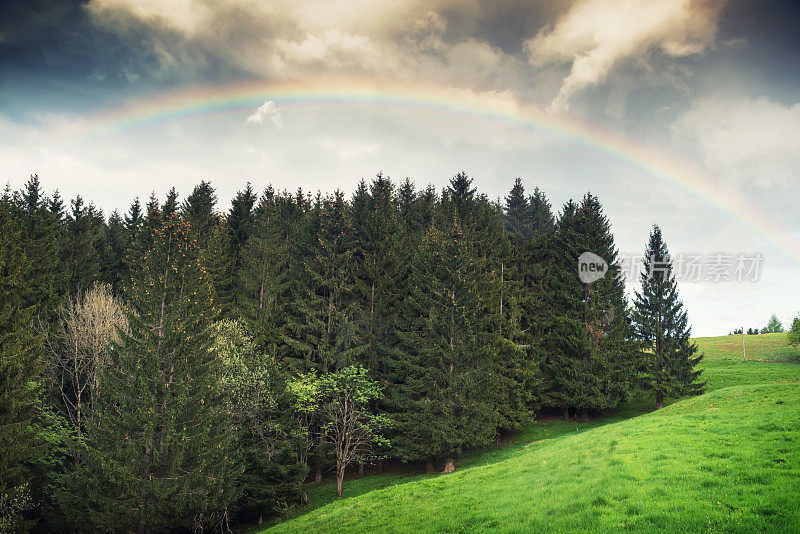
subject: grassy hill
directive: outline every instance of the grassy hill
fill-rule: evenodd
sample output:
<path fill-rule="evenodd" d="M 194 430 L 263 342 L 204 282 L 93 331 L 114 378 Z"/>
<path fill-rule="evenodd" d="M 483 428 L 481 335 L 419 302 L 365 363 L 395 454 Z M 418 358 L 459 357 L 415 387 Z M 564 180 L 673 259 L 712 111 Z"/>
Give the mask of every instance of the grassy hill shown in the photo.
<path fill-rule="evenodd" d="M 796 531 L 800 528 L 800 364 L 800 350 L 787 348 L 783 334 L 744 337 L 749 359 L 741 361 L 741 336 L 697 339 L 706 356 L 702 364 L 709 391 L 701 396 L 680 400 L 657 412 L 635 415 L 653 408 L 651 399 L 639 399 L 611 417 L 582 424 L 563 421 L 542 421 L 523 430 L 509 443 L 462 460 L 453 475 L 410 477 L 408 473 L 375 476 L 345 482 L 345 498 L 336 501 L 331 486 L 310 487 L 308 513 L 273 527 L 275 532 L 320 531 L 464 531 L 499 530 L 525 532 L 533 530 L 580 531 L 637 530 Z"/>

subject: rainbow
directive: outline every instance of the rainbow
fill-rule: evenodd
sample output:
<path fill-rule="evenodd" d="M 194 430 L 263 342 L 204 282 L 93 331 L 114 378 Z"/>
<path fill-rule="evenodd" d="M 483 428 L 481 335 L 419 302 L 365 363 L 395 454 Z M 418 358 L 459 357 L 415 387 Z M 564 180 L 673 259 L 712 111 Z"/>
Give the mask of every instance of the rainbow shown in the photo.
<path fill-rule="evenodd" d="M 91 138 L 155 127 L 165 123 L 218 114 L 251 113 L 259 106 L 270 100 L 281 108 L 339 106 L 419 112 L 450 116 L 459 116 L 518 129 L 528 133 L 586 148 L 611 157 L 639 170 L 661 183 L 676 187 L 739 224 L 768 243 L 793 263 L 800 265 L 800 244 L 741 199 L 717 186 L 712 178 L 677 158 L 655 150 L 609 130 L 563 115 L 520 104 L 503 93 L 477 93 L 469 90 L 414 84 L 391 83 L 348 77 L 275 82 L 250 82 L 214 87 L 191 88 L 155 96 L 91 118 L 84 126 L 86 137 Z"/>

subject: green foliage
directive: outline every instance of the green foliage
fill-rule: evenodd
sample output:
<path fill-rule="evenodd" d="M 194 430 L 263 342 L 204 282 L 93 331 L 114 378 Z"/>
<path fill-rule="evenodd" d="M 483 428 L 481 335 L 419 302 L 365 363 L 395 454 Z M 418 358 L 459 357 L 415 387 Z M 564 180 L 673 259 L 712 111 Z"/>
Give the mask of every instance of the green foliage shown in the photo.
<path fill-rule="evenodd" d="M 26 245 L 23 232 L 30 227 L 31 221 L 20 218 L 19 210 L 5 194 L 0 201 L 0 532 L 11 532 L 23 529 L 26 525 L 22 515 L 31 505 L 29 484 L 25 465 L 34 452 L 34 432 L 31 425 L 38 391 L 38 384 L 40 339 L 31 327 L 37 308 L 32 302 L 29 280 L 34 269 L 26 253 Z"/>
<path fill-rule="evenodd" d="M 769 320 L 767 324 L 761 331 L 761 333 L 782 333 L 785 331 L 783 325 L 776 315 L 774 313 Z"/>
<path fill-rule="evenodd" d="M 91 287 L 100 278 L 101 258 L 103 250 L 104 219 L 103 214 L 92 205 L 85 205 L 81 197 L 77 196 L 71 203 L 71 209 L 67 216 L 63 226 L 62 257 L 62 263 L 66 270 L 66 287 L 68 295 L 74 295 Z"/>
<path fill-rule="evenodd" d="M 466 447 L 483 445 L 495 438 L 498 415 L 491 400 L 492 347 L 479 335 L 480 319 L 488 304 L 486 297 L 480 290 L 485 284 L 470 242 L 463 232 L 458 218 L 453 216 L 443 232 L 431 226 L 418 248 L 414 260 L 409 294 L 404 302 L 399 325 L 401 354 L 396 361 L 398 384 L 390 400 L 397 414 L 398 430 L 395 443 L 402 458 L 413 460 L 456 455 Z M 467 212 L 466 206 L 462 205 L 461 212 Z"/>
<path fill-rule="evenodd" d="M 546 403 L 565 411 L 576 410 L 585 418 L 589 411 L 612 409 L 629 395 L 633 379 L 635 350 L 630 339 L 627 307 L 617 254 L 610 226 L 597 197 L 587 193 L 579 205 L 570 201 L 564 206 L 555 234 L 544 249 L 538 251 L 547 270 L 537 272 L 541 279 L 543 297 L 536 305 L 539 322 L 535 325 L 547 356 L 543 366 L 547 375 L 548 387 Z M 583 252 L 592 252 L 605 260 L 609 266 L 604 277 L 592 283 L 582 283 L 578 276 L 577 260 Z"/>
<path fill-rule="evenodd" d="M 698 347 L 690 340 L 691 330 L 688 324 L 688 317 L 678 296 L 677 284 L 672 268 L 672 262 L 660 228 L 654 225 L 644 254 L 643 269 L 640 278 L 642 290 L 636 292 L 634 320 L 636 334 L 641 344 L 642 352 L 643 384 L 656 392 L 659 408 L 663 405 L 663 397 L 701 393 L 704 384 L 698 381 L 701 372 L 693 370 L 702 359 L 702 355 L 697 355 Z"/>
<path fill-rule="evenodd" d="M 242 431 L 236 446 L 244 461 L 244 469 L 239 481 L 241 492 L 237 506 L 245 517 L 262 519 L 277 514 L 285 505 L 299 502 L 302 494 L 301 485 L 308 469 L 298 454 L 302 437 L 298 422 L 291 417 L 291 396 L 287 389 L 284 374 L 273 358 L 258 351 L 252 338 L 240 321 L 223 320 L 214 325 L 215 336 L 211 351 L 222 359 L 224 371 L 219 384 L 226 396 L 227 414 Z"/>
<path fill-rule="evenodd" d="M 332 502 L 323 498 L 332 492 L 324 486 L 308 497 L 318 508 L 268 531 L 275 532 L 475 531 L 652 531 L 792 531 L 800 520 L 800 494 L 796 490 L 797 467 L 790 462 L 800 453 L 800 432 L 795 424 L 800 393 L 793 381 L 800 379 L 800 367 L 793 363 L 743 362 L 735 341 L 727 336 L 695 340 L 706 355 L 701 364 L 711 386 L 709 393 L 675 402 L 660 411 L 621 421 L 616 417 L 587 424 L 556 421 L 536 424 L 524 430 L 495 458 L 496 448 L 465 463 L 457 476 L 405 476 L 397 474 L 366 478 L 350 484 L 347 500 Z M 751 342 L 763 344 L 762 359 L 775 360 L 775 354 L 786 350 L 782 336 L 768 335 Z"/>
<path fill-rule="evenodd" d="M 131 267 L 132 277 L 126 291 L 131 332 L 123 335 L 111 352 L 111 365 L 101 379 L 97 423 L 86 428 L 85 439 L 76 443 L 82 456 L 59 498 L 65 512 L 76 525 L 102 530 L 151 529 L 209 524 L 219 521 L 237 495 L 236 478 L 242 472 L 232 446 L 238 432 L 225 412 L 224 393 L 218 385 L 223 374 L 222 359 L 210 351 L 211 285 L 186 224 L 169 214 L 160 226 L 150 228 L 152 244 Z"/>
<path fill-rule="evenodd" d="M 790 330 L 787 335 L 787 340 L 789 345 L 796 346 L 800 346 L 800 315 L 794 319 Z"/>
<path fill-rule="evenodd" d="M 193 190 L 181 206 L 180 210 L 182 218 L 188 222 L 192 230 L 192 234 L 197 241 L 198 245 L 201 249 L 205 249 L 209 238 L 217 222 L 217 216 L 215 210 L 217 199 L 215 191 L 210 182 L 205 181 L 201 181 Z"/>
<path fill-rule="evenodd" d="M 315 375 L 301 377 L 299 386 L 293 389 L 302 395 L 298 398 L 298 405 L 302 407 L 315 396 L 319 402 L 317 409 L 321 422 L 321 437 L 330 444 L 336 459 L 337 493 L 341 498 L 344 478 L 347 467 L 354 462 L 364 462 L 377 458 L 377 449 L 389 447 L 389 441 L 383 437 L 383 430 L 390 425 L 390 420 L 385 415 L 373 412 L 372 406 L 382 398 L 382 388 L 378 382 L 369 378 L 367 370 L 360 365 L 346 367 L 334 373 L 325 373 L 317 379 Z"/>
<path fill-rule="evenodd" d="M 396 187 L 386 175 L 362 182 L 349 202 L 339 190 L 330 195 L 276 192 L 269 186 L 258 199 L 250 185 L 236 194 L 226 215 L 215 213 L 216 195 L 209 182 L 201 182 L 180 206 L 173 187 L 162 205 L 153 193 L 144 209 L 137 198 L 123 218 L 116 212 L 105 222 L 101 211 L 75 198 L 66 214 L 58 193 L 47 199 L 34 175 L 23 192 L 3 196 L 14 244 L 3 244 L 21 267 L 8 287 L 23 287 L 11 305 L 36 314 L 47 339 L 53 340 L 60 303 L 99 279 L 125 290 L 131 328 L 111 350 L 111 362 L 97 374 L 99 405 L 87 405 L 85 423 L 70 426 L 55 410 L 64 400 L 57 378 L 48 373 L 43 391 L 19 403 L 32 426 L 21 441 L 36 435 L 48 446 L 29 460 L 29 493 L 42 513 L 53 494 L 63 510 L 65 529 L 160 529 L 216 525 L 221 519 L 261 519 L 291 510 L 302 499 L 301 480 L 313 469 L 319 482 L 333 466 L 341 484 L 347 465 L 386 457 L 402 461 L 452 461 L 528 424 L 541 406 L 587 414 L 613 410 L 631 393 L 637 362 L 611 227 L 596 196 L 568 203 L 557 222 L 542 191 L 528 195 L 518 179 L 501 207 L 476 191 L 471 178 L 462 171 L 439 195 L 432 185 L 418 191 L 408 178 Z M 589 250 L 610 261 L 610 274 L 593 284 L 582 284 L 576 275 L 576 257 Z M 36 349 L 38 341 L 15 328 L 5 343 Z M 342 447 L 341 433 L 357 434 L 365 447 Z M 349 429 L 337 415 L 345 404 L 352 410 Z"/>

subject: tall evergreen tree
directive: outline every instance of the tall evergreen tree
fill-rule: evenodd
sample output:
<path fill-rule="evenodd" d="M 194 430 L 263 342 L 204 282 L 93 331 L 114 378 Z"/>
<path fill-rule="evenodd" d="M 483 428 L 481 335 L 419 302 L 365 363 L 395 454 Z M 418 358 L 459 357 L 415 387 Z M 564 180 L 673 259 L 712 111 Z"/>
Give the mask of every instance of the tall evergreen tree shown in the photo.
<path fill-rule="evenodd" d="M 31 327 L 36 309 L 36 304 L 31 304 L 31 265 L 25 253 L 25 220 L 21 221 L 20 212 L 5 194 L 0 201 L 0 531 L 11 532 L 24 530 L 28 526 L 23 519 L 23 513 L 31 507 L 29 477 L 24 466 L 34 450 L 34 437 L 31 426 L 37 390 L 39 341 Z"/>
<path fill-rule="evenodd" d="M 118 211 L 115 210 L 111 215 L 105 228 L 103 233 L 102 258 L 100 273 L 101 279 L 106 283 L 110 284 L 115 291 L 121 293 L 123 282 L 127 277 L 127 267 L 125 263 L 125 259 L 129 245 L 123 220 Z"/>
<path fill-rule="evenodd" d="M 597 198 L 588 193 L 578 205 L 570 201 L 565 207 L 558 222 L 556 233 L 545 256 L 547 265 L 544 303 L 550 308 L 549 316 L 537 314 L 541 322 L 538 329 L 544 341 L 547 356 L 544 364 L 548 381 L 548 404 L 563 409 L 566 415 L 572 409 L 586 419 L 589 412 L 614 408 L 629 392 L 634 370 L 634 348 L 631 344 L 628 313 L 617 253 L 608 221 Z M 591 252 L 604 260 L 608 267 L 604 277 L 592 283 L 583 283 L 578 276 L 578 258 L 585 252 Z"/>
<path fill-rule="evenodd" d="M 131 332 L 112 348 L 110 369 L 101 379 L 100 405 L 95 424 L 87 428 L 82 462 L 73 474 L 69 491 L 61 496 L 62 507 L 76 520 L 101 530 L 136 530 L 140 532 L 201 525 L 214 520 L 236 496 L 235 479 L 241 471 L 231 446 L 236 434 L 224 412 L 224 395 L 218 384 L 223 371 L 220 359 L 210 351 L 211 285 L 187 224 L 171 214 L 152 232 L 152 244 L 131 266 L 132 279 L 126 289 Z"/>
<path fill-rule="evenodd" d="M 22 244 L 22 252 L 29 261 L 26 286 L 31 289 L 25 293 L 24 308 L 35 307 L 37 316 L 46 324 L 53 324 L 60 297 L 65 293 L 66 282 L 63 272 L 59 267 L 61 236 L 58 218 L 49 208 L 37 175 L 32 175 L 21 192 L 15 195 L 24 237 Z"/>
<path fill-rule="evenodd" d="M 215 209 L 217 201 L 217 197 L 215 191 L 210 182 L 205 181 L 201 181 L 193 190 L 183 203 L 181 207 L 181 216 L 188 221 L 197 240 L 199 245 L 203 249 L 207 247 L 208 240 L 216 224 L 216 218 Z"/>
<path fill-rule="evenodd" d="M 364 332 L 366 347 L 366 357 L 362 363 L 378 377 L 384 377 L 380 364 L 390 349 L 391 339 L 391 320 L 397 306 L 396 289 L 398 270 L 395 241 L 398 233 L 397 220 L 394 201 L 394 188 L 389 178 L 379 174 L 371 184 L 362 213 L 358 208 L 357 196 L 354 200 L 353 211 L 356 259 L 356 297 Z"/>
<path fill-rule="evenodd" d="M 504 222 L 507 230 L 517 244 L 530 238 L 532 232 L 528 200 L 525 196 L 525 191 L 520 178 L 516 178 L 513 186 L 505 200 L 504 215 L 505 213 Z"/>
<path fill-rule="evenodd" d="M 177 214 L 178 210 L 178 194 L 175 187 L 171 187 L 168 193 L 165 201 L 162 208 L 162 215 L 165 220 Z"/>
<path fill-rule="evenodd" d="M 555 220 L 553 216 L 550 204 L 543 192 L 538 187 L 534 189 L 534 194 L 528 198 L 529 226 L 533 239 L 540 239 L 547 236 L 552 235 L 555 229 Z"/>
<path fill-rule="evenodd" d="M 270 354 L 276 354 L 280 336 L 282 302 L 292 299 L 290 289 L 292 278 L 297 274 L 292 271 L 292 256 L 299 227 L 303 217 L 302 208 L 290 194 L 276 193 L 270 186 L 261 197 L 254 213 L 255 226 L 246 246 L 242 280 L 244 292 L 242 303 L 245 317 L 251 328 L 257 345 Z"/>
<path fill-rule="evenodd" d="M 102 213 L 91 205 L 85 205 L 82 197 L 78 196 L 71 201 L 71 209 L 67 216 L 64 227 L 64 237 L 62 247 L 62 263 L 66 269 L 67 283 L 67 290 L 70 295 L 74 295 L 91 287 L 100 278 L 101 256 L 103 245 L 103 231 L 104 221 Z"/>
<path fill-rule="evenodd" d="M 123 224 L 126 232 L 129 246 L 135 241 L 142 226 L 144 217 L 143 218 L 140 200 L 136 197 L 124 217 Z"/>
<path fill-rule="evenodd" d="M 230 210 L 225 220 L 229 247 L 228 255 L 231 265 L 231 270 L 234 282 L 232 293 L 227 297 L 230 301 L 232 308 L 229 312 L 223 309 L 223 313 L 241 313 L 242 297 L 244 291 L 243 269 L 245 264 L 244 251 L 254 227 L 254 217 L 253 210 L 257 196 L 248 182 L 245 189 L 238 192 L 232 201 Z"/>
<path fill-rule="evenodd" d="M 676 396 L 701 393 L 704 383 L 698 381 L 701 371 L 695 369 L 703 355 L 696 355 L 698 348 L 691 340 L 691 329 L 688 324 L 688 317 L 678 296 L 677 284 L 672 268 L 672 262 L 659 225 L 654 225 L 645 252 L 643 263 L 644 269 L 640 277 L 642 287 L 641 292 L 637 291 L 634 303 L 634 322 L 636 336 L 641 343 L 645 386 L 655 392 L 658 409 L 662 408 L 665 396 Z"/>
<path fill-rule="evenodd" d="M 490 347 L 481 344 L 478 334 L 478 317 L 485 312 L 486 303 L 477 289 L 481 284 L 470 247 L 457 217 L 453 217 L 443 232 L 432 226 L 423 239 L 415 256 L 411 284 L 411 292 L 405 300 L 399 326 L 401 356 L 393 362 L 396 375 L 403 377 L 389 401 L 397 415 L 400 428 L 394 444 L 396 452 L 408 460 L 432 460 L 438 458 L 445 459 L 445 472 L 453 471 L 453 458 L 466 448 L 485 445 L 494 438 L 498 421 L 487 383 L 492 359 Z"/>

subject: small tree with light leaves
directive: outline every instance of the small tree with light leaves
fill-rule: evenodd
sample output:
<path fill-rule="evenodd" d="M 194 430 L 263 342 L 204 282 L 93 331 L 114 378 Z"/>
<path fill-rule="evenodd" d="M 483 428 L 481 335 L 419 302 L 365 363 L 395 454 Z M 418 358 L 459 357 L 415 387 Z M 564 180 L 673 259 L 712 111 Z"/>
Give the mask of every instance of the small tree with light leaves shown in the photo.
<path fill-rule="evenodd" d="M 321 399 L 320 414 L 323 421 L 322 429 L 324 438 L 331 444 L 336 460 L 337 495 L 341 497 L 346 468 L 356 462 L 368 462 L 378 457 L 377 451 L 382 447 L 388 447 L 389 443 L 382 435 L 383 430 L 390 424 L 388 418 L 382 414 L 373 413 L 372 407 L 382 396 L 382 389 L 377 381 L 370 379 L 367 370 L 359 365 L 347 367 L 336 372 L 323 375 L 319 380 L 319 391 Z"/>

